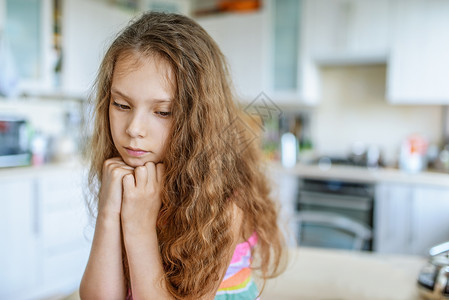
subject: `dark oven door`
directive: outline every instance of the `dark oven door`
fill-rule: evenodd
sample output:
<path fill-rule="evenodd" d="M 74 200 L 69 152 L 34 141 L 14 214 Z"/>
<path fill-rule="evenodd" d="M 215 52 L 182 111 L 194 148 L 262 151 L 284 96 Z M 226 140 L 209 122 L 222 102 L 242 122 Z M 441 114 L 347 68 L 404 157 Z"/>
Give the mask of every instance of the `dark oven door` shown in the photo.
<path fill-rule="evenodd" d="M 299 223 L 300 227 L 297 233 L 298 242 L 300 246 L 308 246 L 330 248 L 354 249 L 354 237 L 360 232 L 365 235 L 358 250 L 372 250 L 373 205 L 374 191 L 374 187 L 370 184 L 330 181 L 308 180 L 301 180 L 298 194 L 297 205 L 298 212 L 303 215 L 304 220 Z"/>

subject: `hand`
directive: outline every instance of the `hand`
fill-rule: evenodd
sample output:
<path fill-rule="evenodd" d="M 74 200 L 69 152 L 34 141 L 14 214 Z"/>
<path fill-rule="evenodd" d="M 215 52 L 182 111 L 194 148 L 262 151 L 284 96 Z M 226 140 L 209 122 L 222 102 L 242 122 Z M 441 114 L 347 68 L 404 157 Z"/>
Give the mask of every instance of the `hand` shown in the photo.
<path fill-rule="evenodd" d="M 120 215 L 121 211 L 122 201 L 123 185 L 122 187 L 123 177 L 126 175 L 133 174 L 134 168 L 127 165 L 125 163 L 121 158 L 117 157 L 106 160 L 103 165 L 103 171 L 99 196 L 98 215 L 103 214 L 111 214 L 109 213 Z"/>
<path fill-rule="evenodd" d="M 144 231 L 151 227 L 155 227 L 158 214 L 161 206 L 160 193 L 162 186 L 162 180 L 165 170 L 164 164 L 160 163 L 156 164 L 152 162 L 148 162 L 143 166 L 139 166 L 134 169 L 134 174 L 128 174 L 123 177 L 123 185 L 124 189 L 121 215 L 123 228 L 133 228 L 133 232 L 141 232 L 134 229 L 143 229 Z"/>

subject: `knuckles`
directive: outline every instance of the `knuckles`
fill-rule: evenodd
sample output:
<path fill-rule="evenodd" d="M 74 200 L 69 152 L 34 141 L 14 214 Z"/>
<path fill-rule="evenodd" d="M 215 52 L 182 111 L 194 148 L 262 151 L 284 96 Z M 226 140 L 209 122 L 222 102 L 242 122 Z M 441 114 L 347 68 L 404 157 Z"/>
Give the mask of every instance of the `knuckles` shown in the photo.
<path fill-rule="evenodd" d="M 125 174 L 125 170 L 118 168 L 120 167 L 116 167 L 111 170 L 110 171 L 111 177 L 114 179 L 121 178 Z"/>
<path fill-rule="evenodd" d="M 147 171 L 145 167 L 143 166 L 139 166 L 135 168 L 135 173 L 146 173 Z"/>

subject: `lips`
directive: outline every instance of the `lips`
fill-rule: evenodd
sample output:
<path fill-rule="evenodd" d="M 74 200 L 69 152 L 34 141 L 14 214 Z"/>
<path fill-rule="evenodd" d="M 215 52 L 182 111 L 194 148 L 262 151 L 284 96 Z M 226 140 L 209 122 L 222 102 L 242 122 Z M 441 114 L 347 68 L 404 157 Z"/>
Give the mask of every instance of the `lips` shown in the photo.
<path fill-rule="evenodd" d="M 142 149 L 135 148 L 129 147 L 125 147 L 125 149 L 130 156 L 139 157 L 144 155 L 148 153 L 150 152 Z"/>

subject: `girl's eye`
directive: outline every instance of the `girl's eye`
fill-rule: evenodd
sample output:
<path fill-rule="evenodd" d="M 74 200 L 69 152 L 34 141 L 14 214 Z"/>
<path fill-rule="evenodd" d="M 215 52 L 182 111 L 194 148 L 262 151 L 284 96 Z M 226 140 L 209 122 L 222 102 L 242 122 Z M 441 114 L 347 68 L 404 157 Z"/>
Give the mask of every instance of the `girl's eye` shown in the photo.
<path fill-rule="evenodd" d="M 171 112 L 169 112 L 157 111 L 156 113 L 163 117 L 169 117 L 171 114 Z"/>
<path fill-rule="evenodd" d="M 114 101 L 113 100 L 112 104 L 122 110 L 126 110 L 131 108 L 127 105 L 120 104 Z"/>

